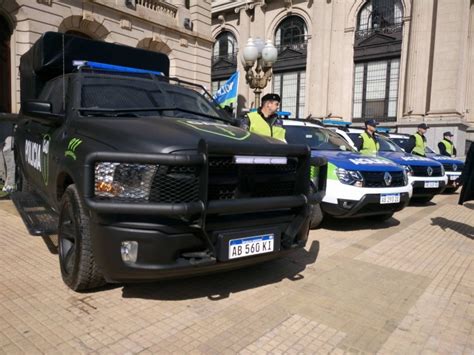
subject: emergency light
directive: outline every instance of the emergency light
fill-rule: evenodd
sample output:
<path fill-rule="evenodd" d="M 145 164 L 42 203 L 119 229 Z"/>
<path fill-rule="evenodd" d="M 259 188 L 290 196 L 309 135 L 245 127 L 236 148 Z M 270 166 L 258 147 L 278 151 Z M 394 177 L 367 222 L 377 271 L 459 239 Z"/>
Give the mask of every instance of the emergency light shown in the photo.
<path fill-rule="evenodd" d="M 87 67 L 91 69 L 96 69 L 112 71 L 121 72 L 135 73 L 146 74 L 152 74 L 164 76 L 165 75 L 161 72 L 148 70 L 130 67 L 97 62 L 91 61 L 78 60 L 74 60 L 72 65 L 78 68 L 78 69 L 82 67 Z"/>

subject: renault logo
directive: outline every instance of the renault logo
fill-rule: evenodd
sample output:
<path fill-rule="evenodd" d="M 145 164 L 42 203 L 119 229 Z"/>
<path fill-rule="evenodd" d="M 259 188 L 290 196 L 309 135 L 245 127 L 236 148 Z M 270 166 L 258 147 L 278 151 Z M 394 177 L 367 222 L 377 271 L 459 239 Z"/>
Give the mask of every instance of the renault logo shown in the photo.
<path fill-rule="evenodd" d="M 432 176 L 433 172 L 433 168 L 429 166 L 427 169 L 427 172 L 428 176 Z"/>
<path fill-rule="evenodd" d="M 452 166 L 453 171 L 457 171 L 457 166 L 458 165 L 454 164 Z"/>
<path fill-rule="evenodd" d="M 384 181 L 386 185 L 386 186 L 390 186 L 392 181 L 392 175 L 390 173 L 386 172 L 385 171 L 384 177 Z"/>

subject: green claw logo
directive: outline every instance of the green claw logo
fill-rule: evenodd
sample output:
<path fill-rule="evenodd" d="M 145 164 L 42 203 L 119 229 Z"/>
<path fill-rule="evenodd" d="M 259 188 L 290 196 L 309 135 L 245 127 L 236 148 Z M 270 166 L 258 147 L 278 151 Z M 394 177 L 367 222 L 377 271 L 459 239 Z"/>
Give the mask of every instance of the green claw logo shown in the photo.
<path fill-rule="evenodd" d="M 77 148 L 82 142 L 83 141 L 77 138 L 74 138 L 69 141 L 68 147 L 65 153 L 65 156 L 68 157 L 68 156 L 75 160 L 76 160 L 76 156 L 75 151 Z"/>

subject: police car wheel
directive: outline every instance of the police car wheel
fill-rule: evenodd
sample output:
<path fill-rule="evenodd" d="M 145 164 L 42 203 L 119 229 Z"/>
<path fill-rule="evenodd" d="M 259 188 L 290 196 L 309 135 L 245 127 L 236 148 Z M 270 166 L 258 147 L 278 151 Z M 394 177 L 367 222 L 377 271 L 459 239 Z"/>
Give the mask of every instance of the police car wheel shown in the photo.
<path fill-rule="evenodd" d="M 89 218 L 86 213 L 78 192 L 74 184 L 67 187 L 61 201 L 60 208 L 58 239 L 58 250 L 61 273 L 63 280 L 67 286 L 76 291 L 86 290 L 102 286 L 105 282 L 95 262 L 93 255 L 90 235 Z"/>
<path fill-rule="evenodd" d="M 311 214 L 310 229 L 314 229 L 318 227 L 321 223 L 324 217 L 323 211 L 322 210 L 319 204 L 318 204 L 311 206 Z"/>

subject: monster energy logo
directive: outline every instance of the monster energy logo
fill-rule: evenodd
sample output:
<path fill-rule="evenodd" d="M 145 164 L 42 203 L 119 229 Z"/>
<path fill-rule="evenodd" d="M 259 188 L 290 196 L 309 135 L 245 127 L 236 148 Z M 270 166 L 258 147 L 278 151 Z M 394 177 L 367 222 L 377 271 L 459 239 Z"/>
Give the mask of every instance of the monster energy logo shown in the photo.
<path fill-rule="evenodd" d="M 74 138 L 69 141 L 68 147 L 65 153 L 65 156 L 68 157 L 68 156 L 76 160 L 76 156 L 75 151 L 77 148 L 82 142 L 83 141 L 77 138 Z"/>

